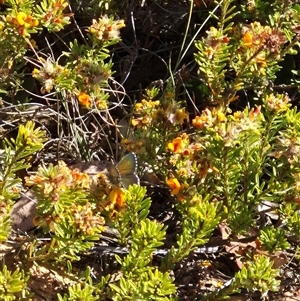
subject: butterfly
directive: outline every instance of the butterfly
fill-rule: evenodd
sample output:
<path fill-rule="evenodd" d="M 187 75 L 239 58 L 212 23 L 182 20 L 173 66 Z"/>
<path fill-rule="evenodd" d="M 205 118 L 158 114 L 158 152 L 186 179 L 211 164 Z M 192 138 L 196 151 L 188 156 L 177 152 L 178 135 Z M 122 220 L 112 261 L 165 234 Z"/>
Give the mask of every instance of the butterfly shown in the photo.
<path fill-rule="evenodd" d="M 140 184 L 140 180 L 137 174 L 137 166 L 138 168 L 137 158 L 135 154 L 134 153 L 130 153 L 126 155 L 120 160 L 120 162 L 115 165 L 112 165 L 109 169 L 109 174 L 108 176 L 112 184 L 116 185 L 121 186 L 126 189 L 127 189 L 129 185 L 136 183 L 136 184 Z"/>

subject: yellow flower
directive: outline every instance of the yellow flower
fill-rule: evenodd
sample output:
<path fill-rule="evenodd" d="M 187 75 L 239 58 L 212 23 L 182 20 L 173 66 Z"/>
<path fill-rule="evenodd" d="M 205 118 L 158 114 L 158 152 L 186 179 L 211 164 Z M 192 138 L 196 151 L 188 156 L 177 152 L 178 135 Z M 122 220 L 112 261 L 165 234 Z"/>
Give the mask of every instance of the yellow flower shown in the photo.
<path fill-rule="evenodd" d="M 208 119 L 207 116 L 196 116 L 192 121 L 192 125 L 196 128 L 202 129 L 202 128 L 206 127 Z"/>
<path fill-rule="evenodd" d="M 16 17 L 17 23 L 19 26 L 23 26 L 27 28 L 31 27 L 35 27 L 39 24 L 38 20 L 27 14 L 23 12 L 19 12 Z"/>
<path fill-rule="evenodd" d="M 240 111 L 235 111 L 237 112 L 234 112 L 233 116 L 235 121 L 240 121 L 244 118 L 244 114 Z"/>
<path fill-rule="evenodd" d="M 36 68 L 34 68 L 32 72 L 32 76 L 35 77 L 36 77 L 40 74 L 40 70 Z"/>
<path fill-rule="evenodd" d="M 135 111 L 138 112 L 142 110 L 143 106 L 143 104 L 141 103 L 136 103 L 135 106 Z"/>
<path fill-rule="evenodd" d="M 188 174 L 188 172 L 186 168 L 183 167 L 178 170 L 178 175 L 181 177 L 187 176 Z"/>
<path fill-rule="evenodd" d="M 107 109 L 107 103 L 105 99 L 100 99 L 96 101 L 96 106 L 99 110 L 103 110 Z"/>
<path fill-rule="evenodd" d="M 224 113 L 220 111 L 218 111 L 217 114 L 217 120 L 218 122 L 222 122 L 226 121 L 226 117 Z"/>
<path fill-rule="evenodd" d="M 178 109 L 175 115 L 176 115 L 176 118 L 175 118 L 178 123 L 182 124 L 185 121 L 183 120 L 188 118 L 188 116 L 186 112 L 185 109 Z"/>
<path fill-rule="evenodd" d="M 80 103 L 82 105 L 86 107 L 89 107 L 90 106 L 92 102 L 90 96 L 87 94 L 83 92 L 80 92 L 78 96 L 78 100 Z"/>
<path fill-rule="evenodd" d="M 266 53 L 261 53 L 257 55 L 256 58 L 256 62 L 262 67 L 266 67 L 267 65 L 265 54 Z"/>
<path fill-rule="evenodd" d="M 166 180 L 167 185 L 172 189 L 171 194 L 173 195 L 177 195 L 180 191 L 182 186 L 181 185 L 177 179 L 175 178 L 171 178 Z"/>
<path fill-rule="evenodd" d="M 137 127 L 142 127 L 140 126 L 141 120 L 141 118 L 133 118 L 131 122 L 132 126 Z"/>
<path fill-rule="evenodd" d="M 16 18 L 19 25 L 22 26 L 25 24 L 25 19 L 26 21 L 27 16 L 24 12 L 20 12 L 18 13 Z"/>
<path fill-rule="evenodd" d="M 167 144 L 167 148 L 171 151 L 175 153 L 182 153 L 188 148 L 189 144 L 189 136 L 185 133 L 178 137 L 177 137 L 171 142 Z"/>
<path fill-rule="evenodd" d="M 123 208 L 125 205 L 125 194 L 120 188 L 116 187 L 115 186 L 111 192 L 110 191 L 109 197 L 109 201 L 113 204 L 117 206 L 119 208 Z"/>
<path fill-rule="evenodd" d="M 155 107 L 159 106 L 160 105 L 160 101 L 158 99 L 157 101 L 153 101 L 151 106 L 154 108 Z"/>

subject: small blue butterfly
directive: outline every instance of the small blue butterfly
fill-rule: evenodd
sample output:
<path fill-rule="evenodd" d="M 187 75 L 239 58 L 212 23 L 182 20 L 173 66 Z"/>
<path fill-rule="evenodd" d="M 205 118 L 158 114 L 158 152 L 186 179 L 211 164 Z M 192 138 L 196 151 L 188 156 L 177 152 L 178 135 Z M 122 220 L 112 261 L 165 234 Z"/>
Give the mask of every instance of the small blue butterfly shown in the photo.
<path fill-rule="evenodd" d="M 138 168 L 137 158 L 135 154 L 133 153 L 129 153 L 122 158 L 119 163 L 109 168 L 109 178 L 112 183 L 116 185 L 121 186 L 127 189 L 129 185 L 136 183 L 136 184 L 140 184 L 140 180 L 137 174 L 137 166 Z"/>

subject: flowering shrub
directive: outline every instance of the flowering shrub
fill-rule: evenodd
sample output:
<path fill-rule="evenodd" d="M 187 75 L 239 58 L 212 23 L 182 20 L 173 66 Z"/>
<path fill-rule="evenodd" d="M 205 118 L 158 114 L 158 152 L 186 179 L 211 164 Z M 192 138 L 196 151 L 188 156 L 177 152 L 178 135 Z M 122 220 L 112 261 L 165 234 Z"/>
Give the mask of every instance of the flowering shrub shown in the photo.
<path fill-rule="evenodd" d="M 29 286 L 34 278 L 34 269 L 41 273 L 43 267 L 63 277 L 60 283 L 69 283 L 68 292 L 62 287 L 56 291 L 58 300 L 178 300 L 183 264 L 193 252 L 213 243 L 216 238 L 235 261 L 238 269 L 227 286 L 216 287 L 204 297 L 195 291 L 195 299 L 221 300 L 240 290 L 260 291 L 263 297 L 280 289 L 278 253 L 290 249 L 296 259 L 297 250 L 291 249 L 300 236 L 300 167 L 299 163 L 300 117 L 292 95 L 298 95 L 299 71 L 291 67 L 289 86 L 280 82 L 280 74 L 287 72 L 282 66 L 298 50 L 300 5 L 292 1 L 278 1 L 271 3 L 257 0 L 241 4 L 231 0 L 223 0 L 216 4 L 211 1 L 191 1 L 189 17 L 198 10 L 211 9 L 210 16 L 193 37 L 195 48 L 193 56 L 197 70 L 181 64 L 187 54 L 185 41 L 192 28 L 189 20 L 177 61 L 166 65 L 171 76 L 159 87 L 151 85 L 141 91 L 130 89 L 127 80 L 137 64 L 141 63 L 139 75 L 145 72 L 142 65 L 146 62 L 140 52 L 151 52 L 159 30 L 147 30 L 156 14 L 142 20 L 145 37 L 134 31 L 134 45 L 129 48 L 120 43 L 125 20 L 115 20 L 110 14 L 119 7 L 118 14 L 124 16 L 135 7 L 124 2 L 102 1 L 98 2 L 101 17 L 94 13 L 86 25 L 78 24 L 71 10 L 73 3 L 62 0 L 45 0 L 37 4 L 32 0 L 20 1 L 1 1 L 5 5 L 0 21 L 2 63 L 0 87 L 2 95 L 0 117 L 13 107 L 15 127 L 11 127 L 12 121 L 8 117 L 0 128 L 5 134 L 0 160 L 0 240 L 13 246 L 15 267 L 12 271 L 5 264 L 0 272 L 0 300 L 29 299 Z M 33 224 L 38 230 L 16 238 L 11 233 L 11 210 L 25 185 L 30 188 L 34 198 Z M 99 161 L 100 154 L 121 151 L 135 152 L 139 162 L 139 180 L 135 155 L 100 172 L 88 173 L 69 167 L 61 158 Z M 99 269 L 83 257 L 111 249 L 112 244 L 119 253 L 110 261 L 101 256 L 103 264 Z M 48 53 L 39 38 L 46 31 L 53 34 L 64 46 L 63 50 L 46 38 Z M 39 107 L 28 117 L 26 104 L 44 102 L 48 110 L 41 113 Z M 8 136 L 10 127 L 19 131 L 14 138 Z M 74 38 L 68 28 L 81 28 Z M 18 92 L 28 92 L 30 99 L 22 98 Z M 23 125 L 26 118 L 36 120 L 38 125 L 30 121 Z M 129 20 L 133 30 L 136 15 Z M 45 117 L 53 123 L 55 130 L 45 121 Z M 18 172 L 29 170 L 26 178 Z M 42 164 L 41 156 L 47 161 L 51 164 Z M 61 153 L 55 161 L 53 153 Z M 146 1 L 137 4 L 143 9 Z M 141 47 L 142 40 L 149 48 Z M 251 246 L 243 244 L 249 239 Z"/>

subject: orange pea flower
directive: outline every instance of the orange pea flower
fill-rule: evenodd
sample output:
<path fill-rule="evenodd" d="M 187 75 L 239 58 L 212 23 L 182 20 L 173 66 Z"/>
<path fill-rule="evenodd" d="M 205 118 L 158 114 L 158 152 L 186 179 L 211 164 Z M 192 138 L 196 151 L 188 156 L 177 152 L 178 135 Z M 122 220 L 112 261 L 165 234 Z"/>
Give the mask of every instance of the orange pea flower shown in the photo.
<path fill-rule="evenodd" d="M 192 125 L 196 128 L 197 128 L 201 129 L 206 127 L 208 122 L 208 120 L 207 116 L 196 116 L 192 121 Z"/>
<path fill-rule="evenodd" d="M 89 107 L 91 104 L 92 103 L 91 98 L 89 95 L 83 92 L 80 92 L 78 96 L 78 100 L 80 103 L 82 105 L 86 107 Z"/>
<path fill-rule="evenodd" d="M 253 36 L 252 36 L 251 32 L 247 31 L 244 35 L 243 37 L 244 45 L 245 46 L 249 48 L 251 48 L 252 44 L 252 40 Z"/>
<path fill-rule="evenodd" d="M 182 146 L 183 145 L 183 141 L 182 137 L 176 137 L 172 142 L 168 143 L 167 148 L 168 146 L 168 149 L 175 153 L 179 153 Z"/>
<path fill-rule="evenodd" d="M 115 186 L 111 192 L 110 191 L 109 197 L 109 201 L 113 204 L 114 204 L 119 208 L 123 208 L 125 205 L 125 194 L 120 188 L 116 187 Z"/>
<path fill-rule="evenodd" d="M 171 194 L 173 195 L 177 195 L 181 189 L 182 186 L 181 185 L 177 179 L 175 178 L 171 178 L 166 180 L 167 185 L 172 189 Z"/>

